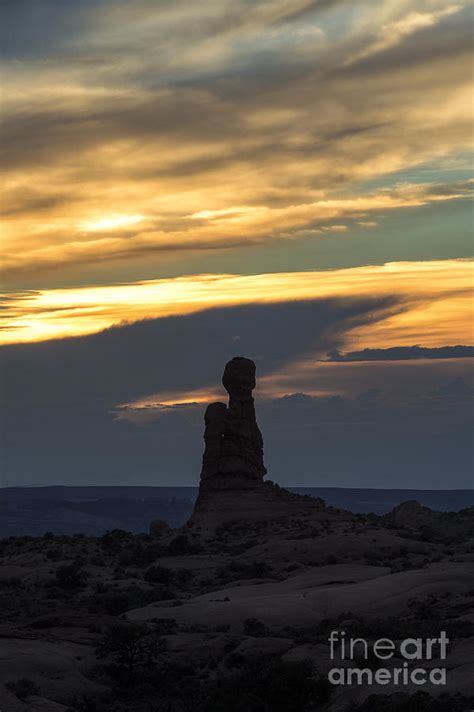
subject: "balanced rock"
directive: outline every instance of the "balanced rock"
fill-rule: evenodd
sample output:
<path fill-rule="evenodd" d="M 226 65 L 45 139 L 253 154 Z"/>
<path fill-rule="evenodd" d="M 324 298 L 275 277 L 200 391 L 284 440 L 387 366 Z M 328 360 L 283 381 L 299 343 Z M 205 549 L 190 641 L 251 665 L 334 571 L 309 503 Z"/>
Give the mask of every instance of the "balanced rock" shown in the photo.
<path fill-rule="evenodd" d="M 201 475 L 201 480 L 204 486 L 221 488 L 237 478 L 244 484 L 246 479 L 262 481 L 266 471 L 263 462 L 263 438 L 257 424 L 252 390 L 255 386 L 255 376 L 256 368 L 254 362 L 247 358 L 235 357 L 224 367 L 223 384 L 229 394 L 229 406 L 221 402 L 210 403 L 205 412 L 205 431 L 204 435 L 205 445 Z M 230 476 L 232 480 L 226 478 Z"/>
<path fill-rule="evenodd" d="M 204 450 L 199 491 L 192 516 L 187 526 L 205 530 L 214 529 L 225 522 L 234 521 L 265 521 L 291 517 L 311 516 L 315 512 L 328 511 L 323 500 L 291 493 L 268 480 L 264 481 L 266 470 L 263 460 L 263 438 L 257 423 L 252 392 L 256 384 L 256 364 L 248 358 L 234 357 L 225 367 L 222 382 L 229 395 L 228 405 L 222 402 L 210 403 L 205 412 Z"/>

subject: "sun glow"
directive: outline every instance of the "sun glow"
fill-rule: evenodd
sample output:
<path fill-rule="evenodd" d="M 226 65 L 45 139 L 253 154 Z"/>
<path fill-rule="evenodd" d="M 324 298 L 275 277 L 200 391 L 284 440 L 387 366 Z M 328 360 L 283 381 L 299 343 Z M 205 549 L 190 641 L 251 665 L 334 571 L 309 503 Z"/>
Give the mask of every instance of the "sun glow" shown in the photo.
<path fill-rule="evenodd" d="M 136 225 L 144 220 L 144 215 L 137 214 L 135 215 L 114 215 L 95 220 L 84 222 L 80 225 L 80 229 L 87 232 L 121 229 Z"/>

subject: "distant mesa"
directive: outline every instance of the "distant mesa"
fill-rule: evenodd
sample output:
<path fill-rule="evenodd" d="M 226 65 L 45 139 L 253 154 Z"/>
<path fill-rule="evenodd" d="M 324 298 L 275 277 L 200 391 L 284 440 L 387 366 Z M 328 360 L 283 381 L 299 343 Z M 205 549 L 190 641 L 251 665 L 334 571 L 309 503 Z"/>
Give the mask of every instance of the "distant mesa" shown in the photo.
<path fill-rule="evenodd" d="M 256 366 L 252 360 L 244 357 L 235 357 L 225 365 L 222 382 L 229 395 L 229 403 L 217 402 L 209 404 L 205 412 L 204 450 L 198 498 L 188 526 L 207 529 L 215 528 L 224 522 L 252 520 L 266 521 L 299 514 L 325 510 L 325 502 L 321 499 L 291 493 L 268 480 L 263 480 L 267 472 L 263 459 L 263 438 L 257 423 L 254 401 L 252 392 L 256 384 Z"/>

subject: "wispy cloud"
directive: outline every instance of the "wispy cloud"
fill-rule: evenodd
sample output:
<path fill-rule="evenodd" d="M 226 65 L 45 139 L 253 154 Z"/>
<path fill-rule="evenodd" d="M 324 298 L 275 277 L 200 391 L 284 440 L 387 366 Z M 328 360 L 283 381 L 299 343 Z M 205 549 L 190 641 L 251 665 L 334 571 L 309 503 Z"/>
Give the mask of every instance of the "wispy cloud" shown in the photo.
<path fill-rule="evenodd" d="M 338 222 L 341 218 L 356 220 L 361 215 L 400 210 L 434 203 L 466 198 L 472 186 L 471 180 L 454 187 L 434 184 L 402 184 L 360 196 L 326 197 L 312 202 L 281 207 L 260 205 L 233 206 L 223 209 L 209 209 L 175 216 L 118 213 L 114 211 L 100 215 L 97 211 L 85 221 L 69 213 L 55 222 L 37 225 L 19 254 L 15 249 L 16 237 L 6 234 L 3 262 L 4 279 L 12 279 L 23 273 L 57 270 L 60 265 L 85 265 L 96 261 L 109 262 L 124 261 L 139 257 L 199 250 L 216 250 L 247 245 L 272 243 L 276 240 L 303 237 L 318 228 L 327 233 L 348 233 L 349 225 Z M 53 237 L 53 244 L 48 244 Z"/>
<path fill-rule="evenodd" d="M 94 3 L 83 0 L 67 8 L 53 0 L 40 6 L 33 2 L 6 5 L 5 14 L 2 151 L 5 222 L 3 237 L 4 279 L 12 286 L 21 287 L 37 273 L 47 281 L 60 269 L 64 280 L 78 281 L 93 261 L 101 265 L 105 280 L 117 262 L 128 267 L 144 261 L 160 266 L 175 255 L 272 243 L 277 238 L 339 239 L 337 227 L 349 219 L 377 223 L 379 210 L 395 210 L 459 197 L 453 186 L 441 195 L 422 187 L 393 188 L 392 174 L 429 164 L 436 166 L 465 150 L 471 143 L 471 86 L 464 68 L 471 41 L 466 22 L 469 7 L 464 1 L 447 5 L 436 0 L 373 3 L 334 1 L 220 2 Z M 384 194 L 361 188 L 361 183 L 375 179 L 391 188 Z M 347 64 L 363 51 L 364 60 Z M 417 42 L 404 46 L 416 32 Z M 430 29 L 429 41 L 421 30 Z"/>
<path fill-rule="evenodd" d="M 457 3 L 438 10 L 428 11 L 422 11 L 412 10 L 400 18 L 394 20 L 382 26 L 373 42 L 354 56 L 347 60 L 347 64 L 384 51 L 398 45 L 407 37 L 423 29 L 434 26 L 443 18 L 454 14 L 458 12 L 463 8 L 463 4 Z"/>
<path fill-rule="evenodd" d="M 335 270 L 256 274 L 252 275 L 213 274 L 145 281 L 120 285 L 43 290 L 25 294 L 8 294 L 1 316 L 2 331 L 0 339 L 3 343 L 40 340 L 93 333 L 121 322 L 191 313 L 205 309 L 243 304 L 256 304 L 334 298 L 343 299 L 376 297 L 394 302 L 395 308 L 386 310 L 383 318 L 348 331 L 349 348 L 386 347 L 393 345 L 412 345 L 416 343 L 429 347 L 462 342 L 471 324 L 472 263 L 467 260 L 446 260 L 446 261 L 391 263 L 385 265 Z"/>

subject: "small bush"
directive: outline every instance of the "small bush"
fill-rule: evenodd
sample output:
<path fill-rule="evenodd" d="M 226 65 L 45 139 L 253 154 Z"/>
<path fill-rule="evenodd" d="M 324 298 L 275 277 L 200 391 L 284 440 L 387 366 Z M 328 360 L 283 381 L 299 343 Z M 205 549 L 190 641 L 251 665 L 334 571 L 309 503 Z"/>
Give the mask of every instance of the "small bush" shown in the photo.
<path fill-rule="evenodd" d="M 90 613 L 105 613 L 109 615 L 116 616 L 120 615 L 128 610 L 145 606 L 155 601 L 173 598 L 174 592 L 168 588 L 159 586 L 152 589 L 148 589 L 142 588 L 135 585 L 119 590 L 100 589 L 82 601 Z"/>
<path fill-rule="evenodd" d="M 206 712 L 270 712 L 308 712 L 321 709 L 330 699 L 333 691 L 331 683 L 326 678 L 314 679 L 312 667 L 305 663 L 286 663 L 274 661 L 267 665 L 258 664 L 258 667 L 248 666 L 243 662 L 235 666 L 241 669 L 234 675 L 218 679 L 215 685 L 210 691 L 210 698 L 206 707 Z"/>
<path fill-rule="evenodd" d="M 157 543 L 146 545 L 139 543 L 134 543 L 129 546 L 128 544 L 119 554 L 118 557 L 118 564 L 121 566 L 131 566 L 141 568 L 145 567 L 149 565 L 158 558 L 166 554 L 166 549 L 164 546 Z"/>
<path fill-rule="evenodd" d="M 6 689 L 15 694 L 18 699 L 25 701 L 29 696 L 33 695 L 37 695 L 40 693 L 40 689 L 38 685 L 31 680 L 27 678 L 22 678 L 15 681 L 10 681 L 5 684 Z"/>
<path fill-rule="evenodd" d="M 224 583 L 239 579 L 266 578 L 271 576 L 273 571 L 272 567 L 264 561 L 256 561 L 248 563 L 242 561 L 232 560 L 228 565 L 218 568 L 216 573 L 220 580 Z"/>
<path fill-rule="evenodd" d="M 168 554 L 172 556 L 186 555 L 190 555 L 200 553 L 201 549 L 199 546 L 191 542 L 188 536 L 183 534 L 177 536 L 169 543 L 168 548 Z"/>
<path fill-rule="evenodd" d="M 107 551 L 110 554 L 118 554 L 127 542 L 133 539 L 133 534 L 124 530 L 116 529 L 115 530 L 109 531 L 100 538 L 99 542 L 103 549 Z"/>
<path fill-rule="evenodd" d="M 244 622 L 243 628 L 243 632 L 245 636 L 260 637 L 264 637 L 269 635 L 270 631 L 268 627 L 261 621 L 255 618 L 247 618 Z"/>
<path fill-rule="evenodd" d="M 174 581 L 175 575 L 173 570 L 159 565 L 153 565 L 146 570 L 144 574 L 144 578 L 147 582 L 151 583 L 170 584 Z"/>
<path fill-rule="evenodd" d="M 17 589 L 22 587 L 22 581 L 20 577 L 18 576 L 11 576 L 13 577 L 8 577 L 1 580 L 0 585 L 1 587 Z"/>
<path fill-rule="evenodd" d="M 59 566 L 56 572 L 56 581 L 59 586 L 64 589 L 74 589 L 81 588 L 85 585 L 85 581 L 87 578 L 87 572 L 82 567 L 82 560 L 77 559 L 70 564 Z"/>
<path fill-rule="evenodd" d="M 60 548 L 51 548 L 46 551 L 46 556 L 49 560 L 57 562 L 64 558 L 64 553 L 62 549 Z"/>
<path fill-rule="evenodd" d="M 126 677 L 129 681 L 134 678 L 139 670 L 154 669 L 166 649 L 166 643 L 156 632 L 144 624 L 128 623 L 117 623 L 107 628 L 102 640 L 96 650 L 98 657 L 106 660 L 110 666 L 110 672 L 119 678 Z"/>

